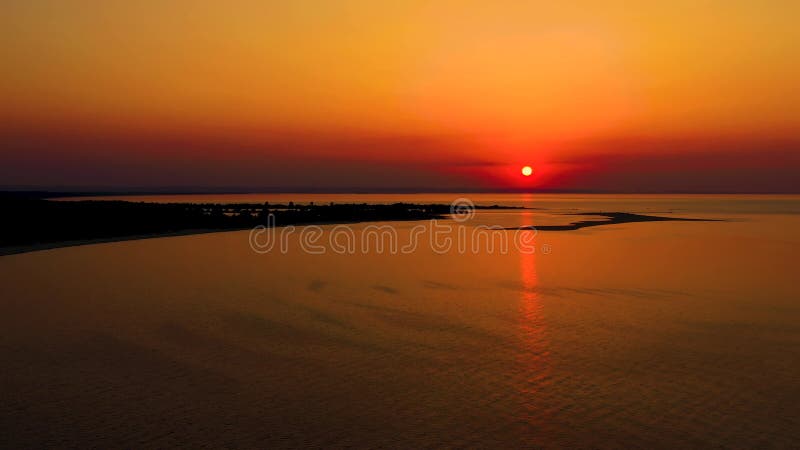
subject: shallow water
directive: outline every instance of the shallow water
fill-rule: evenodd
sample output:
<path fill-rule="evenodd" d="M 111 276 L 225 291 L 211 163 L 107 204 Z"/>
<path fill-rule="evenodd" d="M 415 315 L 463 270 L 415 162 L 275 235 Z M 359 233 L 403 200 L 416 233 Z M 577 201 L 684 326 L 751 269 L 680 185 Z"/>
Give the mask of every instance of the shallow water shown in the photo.
<path fill-rule="evenodd" d="M 517 226 L 560 220 L 559 213 L 606 210 L 661 213 L 726 221 L 630 223 L 566 232 L 538 232 L 533 239 L 534 252 L 458 249 L 441 252 L 429 245 L 427 229 L 414 252 L 392 254 L 359 247 L 353 254 L 337 254 L 330 245 L 333 226 L 322 227 L 324 254 L 308 254 L 298 229 L 286 238 L 287 251 L 254 252 L 244 231 L 83 246 L 0 257 L 0 313 L 4 400 L 0 405 L 0 446 L 76 445 L 158 447 L 173 445 L 248 447 L 282 446 L 515 447 L 665 448 L 686 447 L 797 447 L 800 443 L 800 304 L 795 280 L 800 238 L 800 201 L 795 197 L 555 197 L 548 199 L 514 197 L 544 211 L 483 211 L 462 226 L 468 236 L 479 225 Z M 392 223 L 401 248 L 419 223 Z M 352 226 L 358 243 L 373 223 Z M 460 223 L 449 234 L 457 243 Z"/>

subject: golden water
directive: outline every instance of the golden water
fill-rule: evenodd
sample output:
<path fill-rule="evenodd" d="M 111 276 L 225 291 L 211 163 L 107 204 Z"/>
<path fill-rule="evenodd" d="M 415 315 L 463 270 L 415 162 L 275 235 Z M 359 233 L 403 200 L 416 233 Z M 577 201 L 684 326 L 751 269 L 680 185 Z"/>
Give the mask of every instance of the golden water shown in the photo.
<path fill-rule="evenodd" d="M 534 254 L 487 252 L 438 254 L 423 244 L 412 254 L 306 254 L 294 234 L 287 252 L 254 253 L 244 231 L 91 245 L 0 257 L 0 310 L 3 400 L 0 404 L 0 446 L 86 446 L 163 447 L 172 445 L 222 447 L 326 446 L 659 448 L 694 447 L 795 447 L 800 445 L 800 302 L 796 282 L 800 237 L 800 201 L 795 197 L 553 197 L 548 200 L 528 197 L 503 199 L 549 210 L 481 212 L 473 224 L 525 225 L 553 219 L 552 211 L 635 211 L 723 219 L 719 222 L 632 223 L 565 232 L 539 232 Z M 417 223 L 396 223 L 402 237 Z M 368 224 L 354 225 L 357 236 Z"/>

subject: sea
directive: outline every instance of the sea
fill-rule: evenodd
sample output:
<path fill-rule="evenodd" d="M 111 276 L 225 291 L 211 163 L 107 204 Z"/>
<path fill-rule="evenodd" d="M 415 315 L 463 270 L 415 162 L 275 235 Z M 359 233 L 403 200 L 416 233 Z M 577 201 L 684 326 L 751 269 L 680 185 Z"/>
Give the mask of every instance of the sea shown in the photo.
<path fill-rule="evenodd" d="M 800 196 L 758 195 L 286 194 L 176 195 L 101 197 L 133 201 L 217 203 L 431 203 L 455 205 L 453 216 L 435 220 L 284 227 L 135 240 L 53 249 L 0 257 L 0 387 L 0 448 L 79 447 L 343 448 L 796 448 L 800 446 L 800 289 L 797 282 L 800 241 Z M 606 211 L 703 220 L 615 223 L 568 231 L 539 230 L 535 227 L 601 219 Z M 472 205 L 518 207 L 507 209 L 472 209 Z"/>

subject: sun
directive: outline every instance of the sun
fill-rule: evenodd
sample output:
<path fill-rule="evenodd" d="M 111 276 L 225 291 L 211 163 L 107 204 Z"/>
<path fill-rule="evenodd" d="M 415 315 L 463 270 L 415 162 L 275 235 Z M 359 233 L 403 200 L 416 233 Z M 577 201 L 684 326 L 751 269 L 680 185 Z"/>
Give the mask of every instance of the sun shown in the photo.
<path fill-rule="evenodd" d="M 522 175 L 526 176 L 527 177 L 532 175 L 533 171 L 533 169 L 529 166 L 523 166 L 521 170 Z"/>

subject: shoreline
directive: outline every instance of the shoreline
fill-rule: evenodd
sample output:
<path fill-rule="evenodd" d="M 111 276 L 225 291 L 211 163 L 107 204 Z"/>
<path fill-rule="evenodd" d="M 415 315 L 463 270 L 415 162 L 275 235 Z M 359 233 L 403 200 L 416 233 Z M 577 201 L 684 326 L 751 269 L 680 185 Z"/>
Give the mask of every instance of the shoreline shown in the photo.
<path fill-rule="evenodd" d="M 64 247 L 131 240 L 244 230 L 260 225 L 277 226 L 419 220 L 439 218 L 450 212 L 448 205 L 416 205 L 399 203 L 390 205 L 344 204 L 314 205 L 276 204 L 200 204 L 180 203 L 166 204 L 113 201 L 89 201 L 65 202 L 17 197 L 0 197 L 0 206 L 6 214 L 6 219 L 0 222 L 0 255 L 10 255 Z"/>
<path fill-rule="evenodd" d="M 641 214 L 621 212 L 590 212 L 588 213 L 575 213 L 570 215 L 607 217 L 607 220 L 583 220 L 564 225 L 558 225 L 528 226 L 504 228 L 506 230 L 525 230 L 527 229 L 541 231 L 572 231 L 591 227 L 622 224 L 628 223 L 678 221 L 687 222 L 717 222 L 725 220 L 715 219 L 689 218 L 654 216 Z"/>
<path fill-rule="evenodd" d="M 254 227 L 241 227 L 226 229 L 192 229 L 170 232 L 149 233 L 115 237 L 79 239 L 27 245 L 0 247 L 0 257 L 30 253 L 72 247 L 147 239 L 167 238 L 215 233 L 234 232 L 252 229 Z M 568 215 L 593 216 L 607 217 L 607 220 L 583 220 L 564 225 L 549 225 L 502 228 L 507 230 L 568 231 L 572 231 L 592 227 L 629 223 L 677 221 L 688 222 L 717 222 L 722 220 L 716 219 L 708 219 L 654 216 L 640 214 L 620 212 L 593 212 Z M 353 224 L 388 221 L 393 222 L 400 222 L 424 220 L 432 220 L 431 219 L 415 219 L 336 221 L 300 224 L 286 224 L 276 225 L 276 227 L 313 225 L 320 226 L 346 224 Z"/>
<path fill-rule="evenodd" d="M 103 238 L 90 238 L 65 241 L 42 243 L 27 245 L 0 247 L 0 257 L 72 247 L 140 240 L 177 237 L 207 234 L 245 231 L 253 229 L 253 227 L 242 227 L 240 228 L 218 229 L 192 229 L 170 232 L 162 232 Z M 360 220 L 358 221 L 337 221 L 295 224 L 283 224 L 275 225 L 275 229 L 289 226 L 301 227 L 306 226 L 319 226 L 381 222 L 385 220 Z M 433 220 L 431 219 L 397 219 L 390 222 L 403 222 L 423 220 Z"/>

